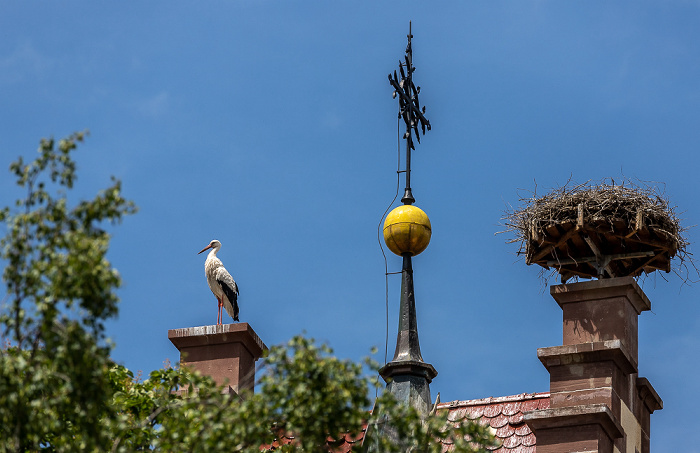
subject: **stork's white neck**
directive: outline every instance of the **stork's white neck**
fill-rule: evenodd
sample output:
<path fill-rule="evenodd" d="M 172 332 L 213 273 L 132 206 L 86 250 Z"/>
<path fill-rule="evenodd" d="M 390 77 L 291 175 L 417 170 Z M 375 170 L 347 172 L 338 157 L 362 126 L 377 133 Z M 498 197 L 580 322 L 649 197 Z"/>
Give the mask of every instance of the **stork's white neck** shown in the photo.
<path fill-rule="evenodd" d="M 215 246 L 217 247 L 213 247 L 208 254 L 207 259 L 214 258 L 221 247 L 222 246 Z"/>

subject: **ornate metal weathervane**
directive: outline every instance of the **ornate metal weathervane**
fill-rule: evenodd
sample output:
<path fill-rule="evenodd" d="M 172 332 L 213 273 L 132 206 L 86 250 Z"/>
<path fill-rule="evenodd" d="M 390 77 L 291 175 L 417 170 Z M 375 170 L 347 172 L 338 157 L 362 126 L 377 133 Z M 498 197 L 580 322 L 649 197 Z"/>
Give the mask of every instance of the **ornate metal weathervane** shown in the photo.
<path fill-rule="evenodd" d="M 420 106 L 418 99 L 420 88 L 415 86 L 412 80 L 412 74 L 415 70 L 412 64 L 411 32 L 409 27 L 408 43 L 404 62 L 399 63 L 400 80 L 396 72 L 388 77 L 395 90 L 394 97 L 399 96 L 400 114 L 406 125 L 404 137 L 406 141 L 406 187 L 402 201 L 404 205 L 397 207 L 389 213 L 384 224 L 384 239 L 390 250 L 403 258 L 402 277 L 397 342 L 394 358 L 379 371 L 387 383 L 387 389 L 400 401 L 415 408 L 426 417 L 434 406 L 431 402 L 429 384 L 437 374 L 435 368 L 423 360 L 419 345 L 413 280 L 412 257 L 424 251 L 430 241 L 431 229 L 429 218 L 420 208 L 411 205 L 415 202 L 411 192 L 410 181 L 410 161 L 411 151 L 415 149 L 413 135 L 420 142 L 419 126 L 423 133 L 431 128 L 429 121 L 424 116 L 425 109 Z"/>
<path fill-rule="evenodd" d="M 411 40 L 413 36 L 411 32 L 411 23 L 409 22 L 408 42 L 405 53 L 404 61 L 399 63 L 400 80 L 396 71 L 388 76 L 390 82 L 394 89 L 393 98 L 399 97 L 399 117 L 405 121 L 406 131 L 403 137 L 406 141 L 406 186 L 404 195 L 401 200 L 405 204 L 409 205 L 415 202 L 411 192 L 410 182 L 411 164 L 411 150 L 415 150 L 413 136 L 414 132 L 416 139 L 420 144 L 420 134 L 418 129 L 420 125 L 423 134 L 431 129 L 430 121 L 424 116 L 425 107 L 421 108 L 418 97 L 421 89 L 415 86 L 412 79 L 412 75 L 416 68 L 412 64 L 412 47 Z"/>

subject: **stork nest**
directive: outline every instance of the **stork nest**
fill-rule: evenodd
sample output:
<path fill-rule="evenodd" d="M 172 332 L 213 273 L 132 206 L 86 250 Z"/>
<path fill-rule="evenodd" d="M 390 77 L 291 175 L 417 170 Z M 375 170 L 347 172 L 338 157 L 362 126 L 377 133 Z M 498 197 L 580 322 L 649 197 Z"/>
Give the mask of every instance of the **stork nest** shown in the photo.
<path fill-rule="evenodd" d="M 507 231 L 515 236 L 509 243 L 520 243 L 518 254 L 524 254 L 528 265 L 535 264 L 559 273 L 563 283 L 572 278 L 604 278 L 630 276 L 634 277 L 660 270 L 671 272 L 671 261 L 675 256 L 679 270 L 687 270 L 686 260 L 697 271 L 687 250 L 689 244 L 674 208 L 656 187 L 640 186 L 629 180 L 617 185 L 612 179 L 595 183 L 589 182 L 571 187 L 567 184 L 543 196 L 534 195 L 520 200 L 524 207 L 506 212 L 503 220 Z"/>

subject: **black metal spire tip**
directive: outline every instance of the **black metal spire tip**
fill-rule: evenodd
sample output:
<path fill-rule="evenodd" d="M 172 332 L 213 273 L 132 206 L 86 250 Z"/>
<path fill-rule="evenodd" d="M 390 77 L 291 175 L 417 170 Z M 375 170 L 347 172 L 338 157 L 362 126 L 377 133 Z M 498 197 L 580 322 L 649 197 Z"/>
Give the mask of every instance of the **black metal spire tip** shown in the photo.
<path fill-rule="evenodd" d="M 420 144 L 420 131 L 425 135 L 426 130 L 431 130 L 430 122 L 425 116 L 425 106 L 421 107 L 418 97 L 421 89 L 413 84 L 413 73 L 416 69 L 412 63 L 412 38 L 411 25 L 409 22 L 409 33 L 407 37 L 408 41 L 403 62 L 399 60 L 399 69 L 388 75 L 389 82 L 394 89 L 393 98 L 399 97 L 399 118 L 402 118 L 406 126 L 406 130 L 403 137 L 406 141 L 406 186 L 404 195 L 401 201 L 405 204 L 412 204 L 415 200 L 412 194 L 410 185 L 411 161 L 411 150 L 415 150 L 414 137 Z"/>

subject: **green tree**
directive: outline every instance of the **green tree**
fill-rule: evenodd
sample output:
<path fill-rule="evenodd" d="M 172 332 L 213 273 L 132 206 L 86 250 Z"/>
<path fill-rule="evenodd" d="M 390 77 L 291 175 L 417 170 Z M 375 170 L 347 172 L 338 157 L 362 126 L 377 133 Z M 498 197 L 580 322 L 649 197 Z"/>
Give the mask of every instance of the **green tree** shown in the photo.
<path fill-rule="evenodd" d="M 8 343 L 0 355 L 0 438 L 4 439 L 4 448 L 11 451 L 25 451 L 45 448 L 60 451 L 74 450 L 76 446 L 86 449 L 98 449 L 110 435 L 106 429 L 95 429 L 95 420 L 109 418 L 110 394 L 103 391 L 108 383 L 109 350 L 103 343 L 104 320 L 117 313 L 116 289 L 120 284 L 119 276 L 106 259 L 110 235 L 101 227 L 105 222 L 117 222 L 125 215 L 135 211 L 135 205 L 121 197 L 120 182 L 113 179 L 112 185 L 98 194 L 94 199 L 69 206 L 66 192 L 72 188 L 76 178 L 76 166 L 71 154 L 85 134 L 77 133 L 56 143 L 53 139 L 41 139 L 38 158 L 27 164 L 20 158 L 9 167 L 18 184 L 27 194 L 0 212 L 0 219 L 6 227 L 6 234 L 0 241 L 0 257 L 6 264 L 2 275 L 7 291 L 0 317 L 1 334 Z"/>
<path fill-rule="evenodd" d="M 104 321 L 118 312 L 116 291 L 122 280 L 106 258 L 110 237 L 103 227 L 137 211 L 133 203 L 121 197 L 121 183 L 117 180 L 91 200 L 69 204 L 68 194 L 76 179 L 76 166 L 72 154 L 85 135 L 77 132 L 64 140 L 41 139 L 38 158 L 27 164 L 20 158 L 9 168 L 26 195 L 0 211 L 0 220 L 5 226 L 5 235 L 0 241 L 0 258 L 4 263 L 3 279 L 7 289 L 0 315 L 0 334 L 5 343 L 0 353 L 0 452 L 50 451 L 59 452 L 88 451 L 125 452 L 151 450 L 167 452 L 258 451 L 283 435 L 294 437 L 294 442 L 279 447 L 279 451 L 327 452 L 333 443 L 328 438 L 361 431 L 368 416 L 369 393 L 375 384 L 376 365 L 370 361 L 360 364 L 334 357 L 330 348 L 299 336 L 286 345 L 272 347 L 265 358 L 258 392 L 239 396 L 222 394 L 211 379 L 184 368 L 167 368 L 153 371 L 145 381 L 136 379 L 131 371 L 112 362 L 104 335 Z M 382 415 L 370 420 L 370 431 L 380 433 L 380 423 L 388 422 L 402 445 L 380 436 L 371 437 L 378 451 L 441 451 L 440 438 L 454 442 L 454 452 L 478 451 L 494 441 L 485 428 L 469 421 L 450 423 L 440 414 L 423 421 L 411 410 L 395 403 L 387 392 L 376 401 Z"/>
<path fill-rule="evenodd" d="M 134 383 L 132 375 L 122 367 L 115 371 L 121 378 L 120 390 L 115 394 L 116 406 L 124 419 L 111 451 L 133 451 L 146 445 L 161 451 L 203 452 L 220 451 L 240 451 L 256 453 L 284 435 L 294 442 L 277 447 L 280 452 L 329 452 L 336 443 L 332 440 L 349 433 L 354 436 L 360 433 L 369 418 L 370 432 L 377 433 L 385 422 L 389 424 L 400 444 L 385 436 L 372 436 L 373 451 L 390 452 L 441 452 L 445 440 L 454 445 L 452 451 L 462 453 L 484 451 L 486 446 L 496 445 L 488 428 L 466 419 L 448 422 L 445 414 L 437 414 L 423 421 L 413 409 L 398 405 L 390 393 L 382 393 L 375 403 L 383 416 L 371 418 L 367 410 L 371 403 L 367 393 L 377 383 L 370 370 L 376 371 L 377 365 L 368 360 L 363 364 L 335 358 L 330 347 L 317 345 L 311 340 L 297 335 L 285 345 L 273 346 L 265 358 L 258 392 L 244 395 L 242 399 L 235 395 L 223 395 L 210 379 L 193 373 L 186 369 L 155 370 L 144 383 Z"/>

